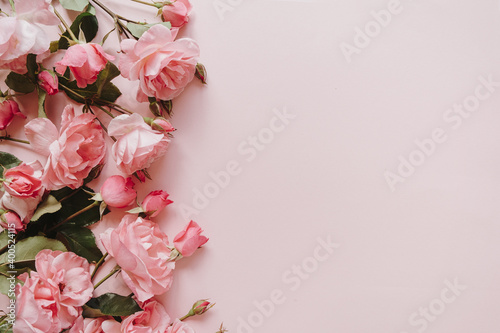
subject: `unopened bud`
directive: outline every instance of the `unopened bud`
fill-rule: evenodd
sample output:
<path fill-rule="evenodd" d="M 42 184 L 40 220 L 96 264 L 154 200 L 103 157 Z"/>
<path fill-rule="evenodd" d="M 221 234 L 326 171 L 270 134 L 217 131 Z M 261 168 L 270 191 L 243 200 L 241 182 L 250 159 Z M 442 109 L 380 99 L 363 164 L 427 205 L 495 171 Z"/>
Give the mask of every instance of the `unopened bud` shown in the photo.
<path fill-rule="evenodd" d="M 207 73 L 206 69 L 204 65 L 200 63 L 197 63 L 196 68 L 195 76 L 199 79 L 200 79 L 203 84 L 206 84 Z"/>

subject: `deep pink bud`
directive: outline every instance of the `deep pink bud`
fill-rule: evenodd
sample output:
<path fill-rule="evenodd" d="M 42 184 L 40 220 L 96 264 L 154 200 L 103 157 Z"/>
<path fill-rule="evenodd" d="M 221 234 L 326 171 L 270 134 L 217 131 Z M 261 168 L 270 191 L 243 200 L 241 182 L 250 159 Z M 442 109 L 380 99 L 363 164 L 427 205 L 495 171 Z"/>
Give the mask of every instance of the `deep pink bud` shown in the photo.
<path fill-rule="evenodd" d="M 55 73 L 45 70 L 38 74 L 39 86 L 43 89 L 49 94 L 47 95 L 53 95 L 57 93 L 58 93 L 59 89 L 58 88 L 58 79 Z"/>
<path fill-rule="evenodd" d="M 122 208 L 127 206 L 133 203 L 136 198 L 137 194 L 133 188 L 134 184 L 131 178 L 129 177 L 125 179 L 123 176 L 115 175 L 108 178 L 104 183 L 101 188 L 101 192 L 100 193 L 104 202 L 111 207 Z"/>
<path fill-rule="evenodd" d="M 155 118 L 152 122 L 151 125 L 154 130 L 164 131 L 168 133 L 168 132 L 172 132 L 176 130 L 175 129 L 171 124 L 169 121 L 162 117 L 157 117 L 159 118 Z"/>
<path fill-rule="evenodd" d="M 157 216 L 160 212 L 162 210 L 168 205 L 174 202 L 168 199 L 169 194 L 167 192 L 160 190 L 156 190 L 158 191 L 153 191 L 146 196 L 141 205 L 145 213 L 151 217 Z"/>
<path fill-rule="evenodd" d="M 0 217 L 0 224 L 4 229 L 8 229 L 17 231 L 21 231 L 24 230 L 26 225 L 22 222 L 20 218 L 15 212 L 11 211 L 5 211 Z"/>
<path fill-rule="evenodd" d="M 0 130 L 4 130 L 12 121 L 14 117 L 14 116 L 18 116 L 26 120 L 26 116 L 20 112 L 17 102 L 11 99 L 7 99 L 0 102 Z"/>

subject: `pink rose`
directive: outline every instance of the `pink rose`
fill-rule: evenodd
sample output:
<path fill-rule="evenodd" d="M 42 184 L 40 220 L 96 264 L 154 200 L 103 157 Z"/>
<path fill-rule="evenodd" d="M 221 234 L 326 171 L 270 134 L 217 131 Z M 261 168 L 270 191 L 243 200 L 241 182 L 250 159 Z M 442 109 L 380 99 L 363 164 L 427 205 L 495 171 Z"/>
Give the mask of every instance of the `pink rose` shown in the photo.
<path fill-rule="evenodd" d="M 104 183 L 101 188 L 100 192 L 103 200 L 107 205 L 111 207 L 122 208 L 127 206 L 131 204 L 135 201 L 137 194 L 133 188 L 134 184 L 131 178 L 129 177 L 126 179 L 119 175 L 115 175 L 108 178 Z"/>
<path fill-rule="evenodd" d="M 172 326 L 168 327 L 168 328 L 165 333 L 195 333 L 195 331 L 185 323 L 181 321 L 178 319 L 176 319 L 173 324 Z"/>
<path fill-rule="evenodd" d="M 69 105 L 63 110 L 61 128 L 59 135 L 54 124 L 46 118 L 36 118 L 25 125 L 25 133 L 34 149 L 48 158 L 42 179 L 43 183 L 48 190 L 56 190 L 66 186 L 74 189 L 82 186 L 84 180 L 89 174 L 91 170 L 102 162 L 105 156 L 105 143 L 103 131 L 100 125 L 96 123 L 94 114 L 88 113 L 75 116 L 74 108 Z"/>
<path fill-rule="evenodd" d="M 156 300 L 152 299 L 147 301 L 142 305 L 143 311 L 138 312 L 129 316 L 123 320 L 121 328 L 123 333 L 131 333 L 152 332 L 164 333 L 170 323 L 170 318 L 163 306 Z"/>
<path fill-rule="evenodd" d="M 143 210 L 147 214 L 151 217 L 157 216 L 165 207 L 173 202 L 168 199 L 169 194 L 167 192 L 160 190 L 156 190 L 158 191 L 153 191 L 146 196 L 141 205 Z"/>
<path fill-rule="evenodd" d="M 9 99 L 1 101 L 0 104 L 0 130 L 4 130 L 12 121 L 15 116 L 17 116 L 21 118 L 26 119 L 25 115 L 21 113 L 18 105 L 16 101 Z"/>
<path fill-rule="evenodd" d="M 94 287 L 91 281 L 91 277 L 90 266 L 87 260 L 79 256 L 72 252 L 66 252 L 47 250 L 42 250 L 36 255 L 35 260 L 36 271 L 43 280 L 52 285 L 59 290 L 59 302 L 61 306 L 70 307 L 78 307 L 84 305 L 92 296 Z"/>
<path fill-rule="evenodd" d="M 87 85 L 95 82 L 99 73 L 104 69 L 108 61 L 114 60 L 116 58 L 104 52 L 102 45 L 91 43 L 85 44 L 76 44 L 68 48 L 63 59 L 55 64 L 57 72 L 62 75 L 66 71 L 66 67 L 69 67 L 77 82 L 77 86 L 84 89 Z"/>
<path fill-rule="evenodd" d="M 188 225 L 180 233 L 175 236 L 174 241 L 174 245 L 176 249 L 180 252 L 183 257 L 187 257 L 192 255 L 196 250 L 207 242 L 208 238 L 200 234 L 203 232 L 203 231 L 196 222 L 190 221 Z"/>
<path fill-rule="evenodd" d="M 172 27 L 179 28 L 188 23 L 189 19 L 189 15 L 192 9 L 192 6 L 189 0 L 175 0 L 169 5 L 165 5 L 162 10 L 163 20 L 171 23 Z"/>
<path fill-rule="evenodd" d="M 107 229 L 101 236 L 101 240 L 104 247 L 109 254 L 114 257 L 117 263 L 122 269 L 121 273 L 124 280 L 127 285 L 141 302 L 145 301 L 156 295 L 162 294 L 170 288 L 172 281 L 172 277 L 175 266 L 175 262 L 170 259 L 171 250 L 168 244 L 168 238 L 160 229 L 158 225 L 148 220 L 137 218 L 133 215 L 127 214 L 123 218 L 116 229 Z"/>
<path fill-rule="evenodd" d="M 17 287 L 16 316 L 16 322 L 13 328 L 13 333 L 40 332 L 60 332 L 63 328 L 59 316 L 57 300 L 56 299 L 58 291 L 51 285 L 43 281 L 36 272 L 31 272 L 29 277 L 28 273 L 20 274 L 19 279 L 25 283 L 22 287 L 19 283 Z"/>
<path fill-rule="evenodd" d="M 26 226 L 22 221 L 19 216 L 19 215 L 12 211 L 5 211 L 0 217 L 0 226 L 4 228 L 5 229 L 15 230 L 16 232 L 24 230 Z"/>
<path fill-rule="evenodd" d="M 4 176 L 6 177 L 4 184 L 6 191 L 0 200 L 0 206 L 13 211 L 19 215 L 20 219 L 26 223 L 28 223 L 41 200 L 45 190 L 41 185 L 40 180 L 42 177 L 43 168 L 39 161 L 35 161 L 28 164 L 21 164 L 21 165 L 6 171 Z"/>
<path fill-rule="evenodd" d="M 119 66 L 122 75 L 132 81 L 139 80 L 140 84 L 137 99 L 142 102 L 147 101 L 147 97 L 154 97 L 160 100 L 170 100 L 179 95 L 187 85 L 193 78 L 195 73 L 200 51 L 196 42 L 192 39 L 184 38 L 174 41 L 174 36 L 173 32 L 163 25 L 159 24 L 152 27 L 146 32 L 141 37 L 138 41 L 130 39 L 122 40 L 121 47 L 124 53 L 120 59 Z"/>
<path fill-rule="evenodd" d="M 55 74 L 45 70 L 38 74 L 38 82 L 40 87 L 47 92 L 48 95 L 53 95 L 57 93 L 58 93 L 59 89 L 58 88 L 58 78 Z"/>
<path fill-rule="evenodd" d="M 101 317 L 97 318 L 85 318 L 83 322 L 83 326 L 82 330 L 77 333 L 121 333 L 121 324 L 117 322 L 117 321 L 110 317 Z"/>
<path fill-rule="evenodd" d="M 5 171 L 3 185 L 7 192 L 16 197 L 32 197 L 30 198 L 38 197 L 43 190 L 41 176 L 42 178 L 42 165 L 37 161 L 27 164 L 23 163 L 15 167 L 9 169 Z"/>
<path fill-rule="evenodd" d="M 110 136 L 114 136 L 117 140 L 112 147 L 112 155 L 117 164 L 118 169 L 128 175 L 130 175 L 139 170 L 148 168 L 151 164 L 165 153 L 170 141 L 164 132 L 153 130 L 150 126 L 145 123 L 143 118 L 138 114 L 120 115 L 111 120 L 108 127 L 108 132 Z"/>
<path fill-rule="evenodd" d="M 15 0 L 16 16 L 9 17 L 3 16 L 0 17 L 0 31 L 2 31 L 0 38 L 0 68 L 5 68 L 10 69 L 22 74 L 27 73 L 26 64 L 26 57 L 28 53 L 37 54 L 41 54 L 48 50 L 50 45 L 50 39 L 45 32 L 39 25 L 57 25 L 60 23 L 57 17 L 54 13 L 50 0 L 33 0 L 29 1 L 23 0 Z"/>

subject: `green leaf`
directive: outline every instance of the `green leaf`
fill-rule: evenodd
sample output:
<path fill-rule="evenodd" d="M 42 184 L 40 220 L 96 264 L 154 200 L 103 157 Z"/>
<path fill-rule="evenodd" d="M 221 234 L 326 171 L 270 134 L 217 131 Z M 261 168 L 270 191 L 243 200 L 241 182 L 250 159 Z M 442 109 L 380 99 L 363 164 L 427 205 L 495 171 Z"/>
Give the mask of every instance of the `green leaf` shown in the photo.
<path fill-rule="evenodd" d="M 100 97 L 100 99 L 108 102 L 114 103 L 122 94 L 118 87 L 116 87 L 113 83 L 109 82 L 103 88 Z M 101 104 L 106 104 L 104 103 L 98 103 Z"/>
<path fill-rule="evenodd" d="M 87 0 L 60 0 L 60 4 L 66 9 L 76 11 L 82 11 L 86 8 L 85 7 L 89 5 L 89 1 Z"/>
<path fill-rule="evenodd" d="M 60 234 L 65 238 L 69 246 L 69 250 L 70 250 L 80 256 L 86 258 L 90 262 L 97 262 L 102 256 L 102 252 L 97 248 L 95 237 L 91 230 L 83 227 L 67 227 L 61 230 L 60 229 Z"/>
<path fill-rule="evenodd" d="M 133 36 L 139 38 L 150 28 L 155 25 L 160 24 L 164 25 L 165 26 L 170 29 L 171 29 L 171 23 L 169 22 L 154 23 L 148 24 L 138 24 L 130 22 L 126 24 L 128 29 L 132 34 Z"/>
<path fill-rule="evenodd" d="M 15 259 L 14 263 L 20 263 L 34 260 L 36 255 L 43 249 L 49 249 L 55 251 L 67 251 L 66 247 L 59 241 L 54 239 L 50 239 L 42 236 L 34 236 L 22 240 L 16 243 L 15 252 Z M 0 256 L 0 265 L 4 264 L 8 261 L 6 261 L 8 253 L 5 253 Z"/>
<path fill-rule="evenodd" d="M 56 191 L 52 191 L 51 195 L 61 202 L 63 208 L 53 213 L 48 213 L 43 215 L 36 221 L 28 223 L 25 233 L 28 235 L 36 235 L 41 232 L 46 234 L 50 237 L 55 237 L 58 231 L 69 226 L 76 227 L 83 227 L 91 225 L 99 221 L 100 219 L 99 205 L 91 206 L 95 200 L 90 200 L 93 194 L 86 193 L 83 189 L 92 193 L 93 191 L 87 187 L 74 190 L 66 188 Z M 84 212 L 74 216 L 78 212 L 90 206 L 90 208 Z M 62 222 L 63 224 L 52 230 L 52 228 Z M 67 221 L 72 215 L 73 217 Z"/>
<path fill-rule="evenodd" d="M 28 54 L 27 59 L 27 75 L 32 81 L 36 81 L 36 74 L 37 74 L 39 70 L 39 66 L 36 60 L 36 55 L 34 54 Z"/>
<path fill-rule="evenodd" d="M 0 151 L 0 177 L 3 177 L 4 170 L 12 168 L 22 163 L 23 162 L 13 155 L 9 153 Z"/>
<path fill-rule="evenodd" d="M 17 279 L 18 273 L 17 271 L 12 271 L 6 266 L 2 267 L 0 267 L 0 293 L 10 296 L 8 294 L 14 292 L 15 285 L 22 282 L 21 280 Z M 14 285 L 11 285 L 11 283 L 12 279 L 8 279 L 8 277 L 10 278 L 14 277 Z M 16 272 L 14 273 L 9 273 L 11 272 Z"/>
<path fill-rule="evenodd" d="M 30 93 L 34 91 L 36 87 L 36 86 L 26 75 L 22 75 L 14 72 L 10 72 L 5 81 L 8 87 L 17 92 L 22 93 Z"/>
<path fill-rule="evenodd" d="M 30 221 L 37 221 L 41 216 L 45 214 L 54 213 L 60 210 L 62 207 L 61 203 L 53 196 L 49 195 L 38 207 Z"/>
<path fill-rule="evenodd" d="M 47 93 L 46 91 L 40 88 L 36 90 L 38 90 L 38 117 L 41 118 L 47 118 L 47 115 L 45 109 L 45 104 Z"/>
<path fill-rule="evenodd" d="M 120 295 L 112 293 L 106 293 L 96 298 L 92 298 L 86 305 L 91 308 L 99 310 L 103 315 L 116 316 L 128 316 L 142 310 L 135 300 L 130 297 Z"/>
<path fill-rule="evenodd" d="M 71 23 L 70 29 L 75 36 L 79 36 L 81 30 L 85 36 L 85 40 L 88 42 L 92 41 L 96 35 L 98 30 L 98 22 L 96 16 L 89 12 L 83 12 L 77 16 L 72 24 Z M 68 31 L 65 31 L 59 41 L 59 49 L 67 49 L 69 46 L 68 38 L 70 38 Z"/>

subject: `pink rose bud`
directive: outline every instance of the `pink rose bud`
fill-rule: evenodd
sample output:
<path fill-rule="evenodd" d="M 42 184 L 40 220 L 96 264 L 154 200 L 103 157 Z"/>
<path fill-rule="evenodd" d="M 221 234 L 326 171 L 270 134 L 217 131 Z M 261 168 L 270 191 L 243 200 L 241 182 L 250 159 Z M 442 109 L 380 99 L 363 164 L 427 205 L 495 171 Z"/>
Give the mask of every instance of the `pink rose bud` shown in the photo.
<path fill-rule="evenodd" d="M 0 217 L 0 224 L 4 229 L 8 229 L 17 231 L 21 231 L 25 229 L 25 225 L 21 220 L 20 218 L 15 212 L 11 211 L 4 211 L 4 212 Z"/>
<path fill-rule="evenodd" d="M 175 131 L 175 129 L 171 124 L 169 121 L 162 117 L 158 117 L 153 120 L 151 125 L 154 130 L 164 131 L 167 132 L 171 132 Z"/>
<path fill-rule="evenodd" d="M 179 28 L 188 23 L 189 19 L 189 15 L 192 9 L 192 6 L 189 0 L 173 0 L 170 5 L 165 5 L 162 10 L 163 20 L 171 23 L 172 27 Z"/>
<path fill-rule="evenodd" d="M 38 74 L 38 83 L 40 87 L 48 93 L 48 95 L 53 95 L 57 93 L 58 93 L 59 89 L 58 88 L 58 80 L 57 76 L 53 72 L 46 70 Z"/>
<path fill-rule="evenodd" d="M 129 177 L 125 179 L 123 176 L 115 175 L 108 178 L 104 183 L 101 188 L 100 193 L 104 202 L 111 207 L 122 208 L 127 206 L 133 203 L 136 198 L 137 194 L 133 188 L 134 184 L 131 178 Z"/>
<path fill-rule="evenodd" d="M 9 99 L 1 101 L 0 104 L 0 130 L 4 130 L 12 121 L 14 117 L 14 116 L 18 116 L 26 120 L 26 116 L 20 112 L 18 104 L 13 100 Z"/>
<path fill-rule="evenodd" d="M 174 245 L 176 249 L 180 252 L 183 257 L 187 257 L 192 255 L 196 250 L 207 242 L 208 238 L 200 234 L 203 232 L 203 231 L 196 222 L 190 221 L 188 225 L 180 233 L 175 236 L 174 241 Z"/>
<path fill-rule="evenodd" d="M 173 202 L 168 199 L 169 194 L 161 190 L 156 190 L 158 191 L 153 191 L 146 196 L 141 205 L 145 213 L 151 217 L 157 216 L 165 207 Z"/>
<path fill-rule="evenodd" d="M 211 303 L 207 300 L 199 300 L 193 304 L 192 310 L 195 315 L 200 315 L 206 312 L 215 305 L 215 303 Z"/>
<path fill-rule="evenodd" d="M 6 191 L 14 197 L 27 198 L 37 198 L 43 191 L 42 180 L 41 180 L 43 169 L 42 165 L 37 161 L 27 164 L 23 163 L 15 167 L 6 170 L 4 174 L 4 179 L 3 185 Z"/>

